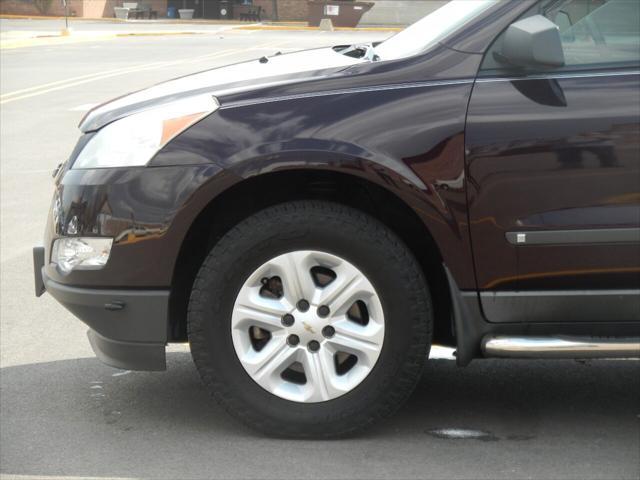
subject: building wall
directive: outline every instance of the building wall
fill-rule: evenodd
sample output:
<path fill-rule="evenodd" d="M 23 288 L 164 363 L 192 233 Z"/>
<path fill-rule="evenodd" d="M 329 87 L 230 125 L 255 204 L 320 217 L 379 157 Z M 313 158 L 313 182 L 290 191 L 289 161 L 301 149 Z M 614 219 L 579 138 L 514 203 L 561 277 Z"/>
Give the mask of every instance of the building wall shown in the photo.
<path fill-rule="evenodd" d="M 278 0 L 278 11 L 280 18 L 284 19 L 283 14 L 286 14 L 286 20 L 293 21 L 306 21 L 308 18 L 308 12 L 309 10 L 307 1 L 293 0 Z"/>
<path fill-rule="evenodd" d="M 115 16 L 114 7 L 122 5 L 123 0 L 83 0 L 83 16 L 89 18 L 111 18 Z M 138 2 L 139 4 L 148 6 L 158 12 L 158 17 L 166 16 L 167 6 L 167 0 L 146 0 Z"/>
<path fill-rule="evenodd" d="M 110 18 L 114 17 L 114 6 L 120 6 L 123 0 L 67 0 L 69 14 L 79 17 L 94 18 Z M 35 6 L 32 0 L 0 0 L 0 14 L 27 15 L 42 15 Z M 148 5 L 158 12 L 159 17 L 166 16 L 167 4 L 167 0 L 145 0 L 138 3 Z M 63 16 L 65 12 L 61 0 L 52 0 L 47 15 L 56 16 Z"/>
<path fill-rule="evenodd" d="M 445 4 L 448 0 L 367 0 L 375 3 L 374 7 L 364 15 L 360 25 L 407 25 L 413 23 L 427 14 Z M 120 6 L 123 0 L 68 0 L 69 12 L 79 17 L 94 18 L 114 18 L 114 6 Z M 277 0 L 278 20 L 283 21 L 307 21 L 309 8 L 307 0 Z M 0 14 L 31 15 L 41 15 L 31 0 L 0 0 Z M 262 7 L 264 11 L 263 20 L 274 20 L 274 0 L 253 0 L 254 4 Z M 166 16 L 168 0 L 144 0 L 138 3 L 150 5 L 153 9 L 157 11 L 160 18 Z M 48 15 L 59 16 L 64 15 L 64 9 L 60 0 L 52 0 Z M 210 3 L 214 6 L 213 0 L 199 0 Z"/>
<path fill-rule="evenodd" d="M 306 0 L 277 0 L 277 7 L 279 20 L 284 21 L 306 21 L 308 18 L 308 4 Z M 262 7 L 265 13 L 263 18 L 267 20 L 274 20 L 274 0 L 253 0 L 254 5 Z"/>
<path fill-rule="evenodd" d="M 376 0 L 373 8 L 366 13 L 361 20 L 360 25 L 396 25 L 401 26 L 410 25 L 433 11 L 448 3 L 448 0 Z"/>
<path fill-rule="evenodd" d="M 373 8 L 366 13 L 359 25 L 409 25 L 445 4 L 449 0 L 365 0 L 375 4 Z M 278 15 L 279 21 L 307 21 L 309 9 L 307 0 L 277 0 Z M 253 0 L 253 4 L 262 6 L 265 12 L 264 19 L 273 20 L 273 0 Z"/>
<path fill-rule="evenodd" d="M 31 0 L 0 0 L 0 14 L 27 15 L 42 15 Z M 47 15 L 58 16 L 64 15 L 64 8 L 59 0 L 52 0 Z M 69 13 L 76 12 L 76 15 L 82 16 L 83 6 L 83 0 L 68 0 Z"/>

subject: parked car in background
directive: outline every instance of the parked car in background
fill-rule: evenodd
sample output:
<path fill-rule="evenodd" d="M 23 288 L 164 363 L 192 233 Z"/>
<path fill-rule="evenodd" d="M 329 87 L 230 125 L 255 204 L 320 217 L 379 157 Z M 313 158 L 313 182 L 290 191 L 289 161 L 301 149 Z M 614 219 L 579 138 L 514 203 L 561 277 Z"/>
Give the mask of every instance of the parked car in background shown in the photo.
<path fill-rule="evenodd" d="M 267 434 L 300 437 L 327 437 L 354 434 L 396 411 L 416 386 L 432 343 L 455 347 L 459 366 L 484 357 L 572 358 L 640 356 L 640 3 L 634 0 L 470 1 L 455 0 L 383 43 L 334 47 L 273 56 L 195 74 L 114 100 L 89 112 L 80 125 L 82 136 L 70 157 L 59 169 L 43 247 L 34 248 L 36 293 L 48 292 L 89 326 L 89 342 L 101 360 L 118 368 L 164 370 L 166 343 L 187 341 L 207 389 L 231 414 Z"/>

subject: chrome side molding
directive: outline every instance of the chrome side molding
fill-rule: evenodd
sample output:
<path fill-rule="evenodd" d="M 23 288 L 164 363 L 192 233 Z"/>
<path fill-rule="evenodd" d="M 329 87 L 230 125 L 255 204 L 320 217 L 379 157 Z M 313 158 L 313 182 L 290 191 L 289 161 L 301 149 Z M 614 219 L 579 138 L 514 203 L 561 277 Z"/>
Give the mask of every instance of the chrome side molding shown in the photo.
<path fill-rule="evenodd" d="M 489 334 L 484 337 L 481 343 L 483 354 L 487 357 L 532 358 L 640 358 L 640 338 L 632 337 L 619 337 L 540 336 L 510 336 Z"/>

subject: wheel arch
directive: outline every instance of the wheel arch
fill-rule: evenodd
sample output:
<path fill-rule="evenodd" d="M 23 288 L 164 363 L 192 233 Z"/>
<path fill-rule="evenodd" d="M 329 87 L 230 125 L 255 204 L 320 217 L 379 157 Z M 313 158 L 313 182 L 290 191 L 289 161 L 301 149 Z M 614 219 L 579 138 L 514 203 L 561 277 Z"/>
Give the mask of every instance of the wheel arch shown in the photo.
<path fill-rule="evenodd" d="M 286 169 L 255 175 L 232 184 L 209 201 L 192 222 L 182 242 L 173 273 L 170 301 L 169 341 L 186 341 L 186 316 L 189 297 L 192 285 L 198 270 L 208 252 L 223 235 L 236 224 L 259 210 L 282 202 L 300 200 L 321 200 L 337 202 L 360 210 L 376 218 L 397 234 L 407 245 L 416 257 L 427 279 L 434 305 L 434 342 L 452 346 L 456 344 L 453 336 L 451 296 L 440 249 L 427 226 L 418 213 L 402 197 L 398 192 L 371 180 L 358 175 L 324 168 Z"/>

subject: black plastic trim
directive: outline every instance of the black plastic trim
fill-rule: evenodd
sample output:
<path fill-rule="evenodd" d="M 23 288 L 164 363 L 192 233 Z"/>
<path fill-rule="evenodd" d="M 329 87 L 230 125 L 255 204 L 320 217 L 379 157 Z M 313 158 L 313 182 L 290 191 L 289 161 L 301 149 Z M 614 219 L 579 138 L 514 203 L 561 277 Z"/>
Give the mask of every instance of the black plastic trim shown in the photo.
<path fill-rule="evenodd" d="M 640 321 L 640 290 L 635 289 L 627 290 L 579 290 L 557 291 L 515 291 L 481 292 L 480 296 L 483 310 L 488 320 L 493 323 L 518 322 L 538 322 L 542 323 L 565 322 L 631 321 Z"/>
<path fill-rule="evenodd" d="M 456 362 L 458 366 L 465 366 L 469 364 L 471 360 L 481 355 L 480 345 L 480 341 L 485 333 L 484 322 L 480 308 L 480 303 L 477 291 L 460 291 L 449 269 L 444 264 L 444 268 L 447 277 L 452 301 L 452 305 L 456 343 Z"/>
<path fill-rule="evenodd" d="M 45 248 L 41 246 L 33 248 L 34 279 L 34 281 L 36 298 L 44 294 L 46 290 L 44 282 L 42 275 L 42 270 L 44 266 L 45 260 Z"/>
<path fill-rule="evenodd" d="M 640 337 L 640 318 L 636 317 L 633 321 L 618 321 L 613 317 L 609 316 L 601 319 L 597 322 L 571 322 L 567 321 L 551 322 L 519 322 L 491 323 L 486 321 L 480 303 L 480 298 L 477 291 L 461 291 L 445 264 L 444 268 L 448 279 L 452 303 L 456 342 L 456 358 L 458 366 L 465 366 L 474 359 L 483 357 L 481 349 L 482 340 L 487 334 L 517 336 L 528 335 L 539 336 L 564 335 L 594 337 Z"/>
<path fill-rule="evenodd" d="M 165 345 L 156 343 L 137 343 L 117 341 L 105 338 L 93 330 L 89 330 L 87 334 L 91 347 L 99 360 L 108 365 L 113 367 L 130 370 L 157 371 L 162 371 L 166 370 L 166 362 Z"/>
<path fill-rule="evenodd" d="M 60 303 L 72 313 L 90 327 L 89 338 L 93 349 L 100 360 L 109 365 L 130 370 L 166 370 L 165 347 L 167 341 L 169 290 L 96 289 L 72 287 L 51 280 L 43 273 L 43 281 L 47 291 Z"/>
<path fill-rule="evenodd" d="M 507 232 L 505 235 L 507 240 L 510 244 L 521 246 L 535 245 L 564 244 L 605 244 L 640 243 L 640 228 L 603 228 L 598 229 L 558 230 L 536 231 Z"/>

